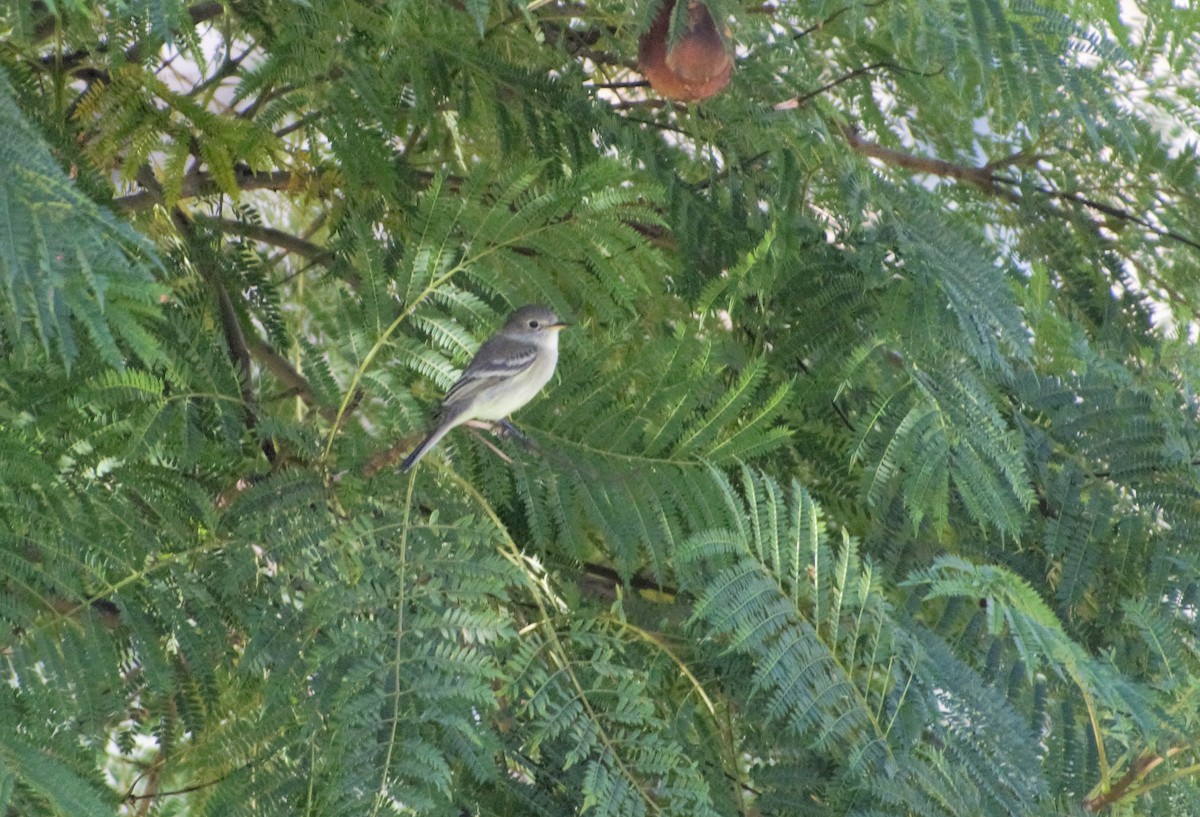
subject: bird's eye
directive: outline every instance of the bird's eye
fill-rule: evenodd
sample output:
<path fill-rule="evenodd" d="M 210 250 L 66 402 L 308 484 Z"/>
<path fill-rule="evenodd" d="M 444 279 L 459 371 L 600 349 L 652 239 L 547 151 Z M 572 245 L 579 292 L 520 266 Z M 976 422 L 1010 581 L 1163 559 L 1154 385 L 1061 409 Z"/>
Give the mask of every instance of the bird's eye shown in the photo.
<path fill-rule="evenodd" d="M 528 324 L 530 328 L 536 329 L 539 327 L 539 323 L 536 319 L 534 320 L 530 320 Z"/>

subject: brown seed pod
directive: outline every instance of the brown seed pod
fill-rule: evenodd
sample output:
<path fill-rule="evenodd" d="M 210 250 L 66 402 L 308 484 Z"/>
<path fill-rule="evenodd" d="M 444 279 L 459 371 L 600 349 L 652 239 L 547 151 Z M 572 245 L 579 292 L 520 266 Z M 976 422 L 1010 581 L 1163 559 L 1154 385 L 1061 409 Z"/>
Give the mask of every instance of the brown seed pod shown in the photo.
<path fill-rule="evenodd" d="M 706 5 L 698 0 L 688 0 L 687 29 L 674 47 L 668 49 L 670 21 L 676 0 L 668 0 L 662 6 L 651 27 L 639 40 L 639 68 L 656 92 L 662 96 L 682 101 L 699 101 L 713 96 L 728 85 L 733 64 L 732 56 L 726 48 L 725 41 L 732 33 L 726 28 L 723 37 Z"/>

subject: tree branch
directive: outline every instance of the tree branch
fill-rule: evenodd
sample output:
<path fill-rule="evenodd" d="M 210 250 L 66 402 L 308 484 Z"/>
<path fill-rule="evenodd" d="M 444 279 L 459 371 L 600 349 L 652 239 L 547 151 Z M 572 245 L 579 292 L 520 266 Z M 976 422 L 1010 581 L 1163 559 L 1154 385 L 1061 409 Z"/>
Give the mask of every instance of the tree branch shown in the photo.
<path fill-rule="evenodd" d="M 650 83 L 646 80 L 642 79 L 640 80 L 618 81 L 590 83 L 584 84 L 584 88 L 591 90 L 602 89 L 614 90 L 636 88 L 642 88 L 649 87 Z"/>
<path fill-rule="evenodd" d="M 82 65 L 94 55 L 89 49 L 81 49 L 67 54 L 50 54 L 40 59 L 43 67 L 69 71 L 76 78 L 90 82 L 100 79 L 105 81 L 109 79 L 108 71 Z M 162 44 L 160 38 L 152 36 L 132 43 L 124 52 L 122 63 L 138 64 L 146 54 L 156 51 Z M 220 2 L 200 2 L 188 8 L 188 13 L 195 27 L 224 13 L 224 4 Z M 53 33 L 58 24 L 59 16 L 49 12 L 35 25 L 33 41 L 40 41 Z M 37 7 L 47 8 L 44 3 L 37 3 Z"/>
<path fill-rule="evenodd" d="M 1190 238 L 1172 230 L 1157 227 L 1145 219 L 1134 214 L 1114 206 L 1103 203 L 1074 192 L 1056 190 L 1048 187 L 1036 187 L 1037 191 L 1049 197 L 1078 204 L 1124 221 L 1134 223 L 1163 238 L 1168 238 L 1196 249 L 1200 250 L 1200 240 Z M 1004 181 L 1008 183 L 1016 183 L 1011 181 L 997 177 L 997 180 Z"/>
<path fill-rule="evenodd" d="M 327 266 L 334 262 L 334 254 L 326 248 L 282 230 L 226 218 L 195 215 L 195 220 L 217 228 L 226 233 L 243 237 L 258 242 L 275 246 L 309 259 L 315 263 Z"/>
<path fill-rule="evenodd" d="M 1017 203 L 1020 199 L 1010 192 L 1001 190 L 996 187 L 997 178 L 989 166 L 978 167 L 959 165 L 944 160 L 920 156 L 884 146 L 861 137 L 857 128 L 846 126 L 840 129 L 851 148 L 859 154 L 882 161 L 886 164 L 926 174 L 947 177 L 973 184 L 989 194 L 999 195 Z"/>
<path fill-rule="evenodd" d="M 228 52 L 222 63 L 210 76 L 199 82 L 186 94 L 190 97 L 196 97 L 235 73 L 242 65 L 245 60 L 257 49 L 257 45 L 249 45 L 240 56 L 234 57 Z M 227 44 L 227 53 L 230 48 Z"/>
<path fill-rule="evenodd" d="M 1082 804 L 1085 810 L 1091 812 L 1097 812 L 1120 800 L 1128 793 L 1135 783 L 1142 779 L 1154 769 L 1181 751 L 1181 747 L 1172 747 L 1163 755 L 1150 754 L 1139 757 L 1122 777 L 1118 780 L 1106 791 L 1093 797 L 1085 798 Z"/>
<path fill-rule="evenodd" d="M 231 774 L 239 772 L 251 767 L 256 761 L 251 760 L 214 779 L 173 790 L 165 791 L 156 791 L 152 793 L 134 794 L 130 791 L 124 800 L 130 802 L 147 799 L 155 799 L 182 795 L 198 791 L 219 784 Z"/>
<path fill-rule="evenodd" d="M 337 417 L 337 410 L 319 403 L 311 386 L 305 377 L 293 367 L 291 363 L 269 344 L 256 337 L 250 337 L 246 342 L 249 353 L 287 387 L 289 391 L 306 405 L 315 410 L 332 423 Z"/>
<path fill-rule="evenodd" d="M 307 126 L 307 125 L 324 117 L 324 111 L 312 111 L 297 119 L 289 124 L 282 127 L 274 132 L 275 137 L 281 139 L 295 131 Z"/>
<path fill-rule="evenodd" d="M 240 190 L 252 190 L 263 189 L 277 191 L 286 190 L 294 187 L 300 176 L 289 171 L 280 170 L 257 172 L 244 165 L 237 165 L 235 169 L 235 179 Z M 112 205 L 121 212 L 134 212 L 150 208 L 164 201 L 161 191 L 148 187 L 142 191 L 113 199 Z M 187 175 L 184 179 L 180 191 L 181 199 L 209 195 L 221 192 L 221 187 L 209 174 L 197 171 Z"/>
<path fill-rule="evenodd" d="M 195 264 L 212 290 L 216 300 L 218 318 L 225 338 L 228 356 L 235 367 L 243 403 L 246 428 L 252 430 L 257 426 L 256 401 L 252 386 L 250 364 L 251 356 L 236 308 L 218 272 L 213 268 L 212 259 L 203 257 L 206 253 L 190 253 Z M 188 239 L 194 249 L 202 246 L 196 241 L 193 219 L 179 207 L 172 209 L 172 219 L 180 233 Z M 277 455 L 273 441 L 266 437 L 261 444 L 262 452 L 273 465 Z"/>
<path fill-rule="evenodd" d="M 877 159 L 891 166 L 904 168 L 915 172 L 951 178 L 973 184 L 985 192 L 1013 203 L 1020 203 L 1021 195 L 997 185 L 1019 186 L 1018 180 L 994 172 L 1002 163 L 1011 166 L 1030 162 L 1042 157 L 1018 153 L 1005 160 L 993 161 L 981 166 L 960 165 L 938 159 L 920 156 L 884 146 L 862 138 L 856 128 L 843 126 L 841 131 L 851 148 L 861 155 Z M 1074 203 L 1123 221 L 1136 224 L 1154 234 L 1200 250 L 1200 241 L 1172 230 L 1157 227 L 1148 220 L 1119 207 L 1095 200 L 1076 192 L 1058 190 L 1041 184 L 1031 189 L 1047 197 Z"/>

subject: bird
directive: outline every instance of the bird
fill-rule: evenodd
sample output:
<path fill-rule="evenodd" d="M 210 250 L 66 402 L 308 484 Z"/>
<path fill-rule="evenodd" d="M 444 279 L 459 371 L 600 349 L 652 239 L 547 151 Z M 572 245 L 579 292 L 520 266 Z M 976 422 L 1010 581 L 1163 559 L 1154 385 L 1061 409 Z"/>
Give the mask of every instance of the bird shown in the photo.
<path fill-rule="evenodd" d="M 407 472 L 452 429 L 471 420 L 503 421 L 532 400 L 552 377 L 557 364 L 559 331 L 567 327 L 547 305 L 527 305 L 516 310 L 507 319 L 500 331 L 485 341 L 443 399 L 438 421 L 422 441 L 401 464 L 401 470 Z"/>

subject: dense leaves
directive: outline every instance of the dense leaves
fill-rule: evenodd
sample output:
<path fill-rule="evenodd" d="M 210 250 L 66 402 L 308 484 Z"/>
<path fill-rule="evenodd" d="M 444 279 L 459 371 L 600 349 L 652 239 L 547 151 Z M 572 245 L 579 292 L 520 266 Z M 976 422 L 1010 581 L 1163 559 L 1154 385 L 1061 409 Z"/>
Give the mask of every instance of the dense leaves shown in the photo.
<path fill-rule="evenodd" d="M 658 99 L 632 67 L 661 2 L 237 2 L 16 0 L 0 13 L 0 656 L 0 810 L 13 814 L 978 815 L 1198 814 L 1200 495 L 1196 314 L 1200 306 L 1200 116 L 1195 9 L 1002 2 L 707 4 L 731 28 L 734 65 L 729 90 L 691 106 Z M 457 428 L 409 475 L 397 470 L 469 356 L 515 305 L 546 302 L 568 321 L 557 377 L 517 418 L 524 440 Z"/>

